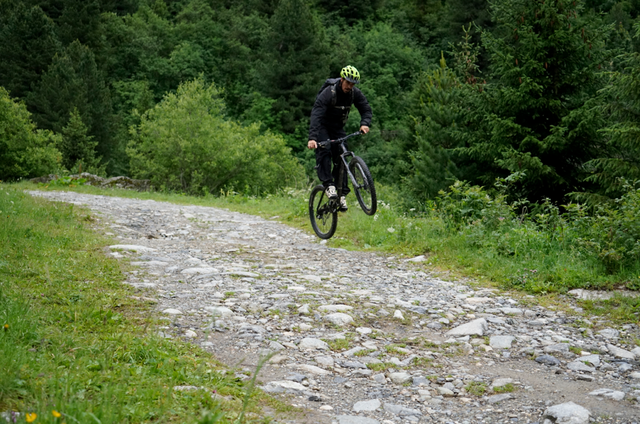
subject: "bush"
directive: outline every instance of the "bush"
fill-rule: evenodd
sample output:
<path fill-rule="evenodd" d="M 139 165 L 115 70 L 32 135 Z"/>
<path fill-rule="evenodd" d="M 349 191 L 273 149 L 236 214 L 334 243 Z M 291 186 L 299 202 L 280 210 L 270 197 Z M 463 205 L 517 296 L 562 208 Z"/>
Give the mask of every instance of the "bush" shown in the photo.
<path fill-rule="evenodd" d="M 162 189 L 197 194 L 216 194 L 222 191 L 234 191 L 258 195 L 275 192 L 279 188 L 298 185 L 305 179 L 303 169 L 291 155 L 282 138 L 269 133 L 261 134 L 258 124 L 244 126 L 224 118 L 224 104 L 219 91 L 214 84 L 207 86 L 199 79 L 181 84 L 176 94 L 169 94 L 157 105 L 142 116 L 140 124 L 132 129 L 132 140 L 127 151 L 131 160 L 131 171 L 134 177 L 151 180 L 153 185 Z"/>
<path fill-rule="evenodd" d="M 620 268 L 634 266 L 640 259 L 640 188 L 623 182 L 622 185 L 625 191 L 621 197 L 612 202 L 597 205 L 592 214 L 588 215 L 580 205 L 572 204 L 567 206 L 571 219 L 569 229 L 576 239 L 578 245 L 584 253 L 596 256 L 605 266 L 609 273 L 619 272 Z"/>
<path fill-rule="evenodd" d="M 8 92 L 0 86 L 0 180 L 15 180 L 21 178 L 36 177 L 57 171 L 60 166 L 61 156 L 59 151 L 54 147 L 60 137 L 47 130 L 37 130 L 24 104 L 19 103 L 11 99 Z"/>

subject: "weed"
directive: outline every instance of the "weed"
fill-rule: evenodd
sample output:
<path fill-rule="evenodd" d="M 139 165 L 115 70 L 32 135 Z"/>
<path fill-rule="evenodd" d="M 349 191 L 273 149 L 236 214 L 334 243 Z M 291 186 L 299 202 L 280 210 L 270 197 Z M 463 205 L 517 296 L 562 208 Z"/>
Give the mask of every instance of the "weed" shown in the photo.
<path fill-rule="evenodd" d="M 345 338 L 338 339 L 332 340 L 323 339 L 329 346 L 329 348 L 333 351 L 340 351 L 349 349 L 351 345 L 352 336 L 350 335 L 346 335 Z"/>
<path fill-rule="evenodd" d="M 391 344 L 393 345 L 386 345 L 385 348 L 386 352 L 392 354 L 404 355 L 408 354 L 408 352 L 399 349 L 403 349 L 407 346 L 404 344 L 399 344 L 395 345 Z"/>
<path fill-rule="evenodd" d="M 514 391 L 515 389 L 515 387 L 510 383 L 497 387 L 493 387 L 493 391 L 496 393 L 510 393 Z"/>
<path fill-rule="evenodd" d="M 388 368 L 388 365 L 385 363 L 369 363 L 366 367 L 373 371 L 382 371 Z"/>
<path fill-rule="evenodd" d="M 425 368 L 431 365 L 433 361 L 431 358 L 423 357 L 416 357 L 418 358 L 414 358 L 413 363 L 416 367 L 420 367 Z"/>
<path fill-rule="evenodd" d="M 486 392 L 488 387 L 486 383 L 477 381 L 471 381 L 466 387 L 465 385 L 465 390 L 470 394 L 478 397 L 483 396 Z"/>
<path fill-rule="evenodd" d="M 371 349 L 366 349 L 354 353 L 354 356 L 359 357 L 367 356 L 368 355 L 376 351 Z"/>
<path fill-rule="evenodd" d="M 572 346 L 570 346 L 569 349 L 569 351 L 575 354 L 580 355 L 582 351 L 582 350 L 576 347 Z"/>

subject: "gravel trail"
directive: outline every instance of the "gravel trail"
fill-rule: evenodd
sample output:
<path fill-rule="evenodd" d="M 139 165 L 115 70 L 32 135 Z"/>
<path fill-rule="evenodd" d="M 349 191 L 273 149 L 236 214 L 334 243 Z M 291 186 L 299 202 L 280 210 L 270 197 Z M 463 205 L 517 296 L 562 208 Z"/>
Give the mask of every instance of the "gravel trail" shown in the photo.
<path fill-rule="evenodd" d="M 144 298 L 152 298 L 167 324 L 156 330 L 164 337 L 183 339 L 211 351 L 218 359 L 241 372 L 254 370 L 260 355 L 277 351 L 260 375 L 261 388 L 301 409 L 299 413 L 278 422 L 337 424 L 442 423 L 640 423 L 640 332 L 636 322 L 614 328 L 596 317 L 583 316 L 569 296 L 566 311 L 541 308 L 530 295 L 518 300 L 496 290 L 481 288 L 469 281 L 447 281 L 430 270 L 423 257 L 406 259 L 368 252 L 355 252 L 326 247 L 315 237 L 275 221 L 215 208 L 74 193 L 30 191 L 31 195 L 89 207 L 99 219 L 96 228 L 120 241 L 106 250 L 115 258 L 131 258 L 137 269 L 127 276 L 126 284 L 139 288 Z"/>

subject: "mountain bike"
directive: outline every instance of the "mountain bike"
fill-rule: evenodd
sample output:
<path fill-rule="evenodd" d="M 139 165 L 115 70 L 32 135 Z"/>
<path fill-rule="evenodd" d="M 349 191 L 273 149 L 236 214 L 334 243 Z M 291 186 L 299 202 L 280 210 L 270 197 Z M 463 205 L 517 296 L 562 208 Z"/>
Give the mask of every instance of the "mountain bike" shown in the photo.
<path fill-rule="evenodd" d="M 357 132 L 335 140 L 326 140 L 318 143 L 318 148 L 327 148 L 333 143 L 339 144 L 342 150 L 339 164 L 340 168 L 336 185 L 338 195 L 336 199 L 330 199 L 325 192 L 325 187 L 321 184 L 314 187 L 309 198 L 309 213 L 311 224 L 316 234 L 322 239 L 328 239 L 333 236 L 337 228 L 338 214 L 344 178 L 348 177 L 352 184 L 356 198 L 364 213 L 370 216 L 374 215 L 377 209 L 377 198 L 373 179 L 369 170 L 363 159 L 357 156 L 346 148 L 345 141 L 350 138 L 362 134 Z M 347 162 L 348 156 L 352 159 Z"/>

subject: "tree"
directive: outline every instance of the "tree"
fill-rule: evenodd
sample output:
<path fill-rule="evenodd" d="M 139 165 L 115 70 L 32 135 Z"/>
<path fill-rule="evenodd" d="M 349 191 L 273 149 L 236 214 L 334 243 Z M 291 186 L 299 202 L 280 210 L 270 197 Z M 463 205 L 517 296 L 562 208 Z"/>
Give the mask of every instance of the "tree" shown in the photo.
<path fill-rule="evenodd" d="M 208 86 L 200 79 L 181 84 L 176 94 L 167 94 L 162 102 L 144 114 L 139 125 L 135 128 L 128 152 L 131 158 L 131 171 L 135 177 L 150 178 L 155 187 L 195 194 L 217 194 L 222 190 L 234 190 L 261 195 L 293 184 L 303 179 L 302 169 L 291 155 L 282 138 L 268 133 L 261 135 L 257 124 L 244 127 L 235 122 L 224 119 L 224 103 L 217 88 L 212 84 Z"/>
<path fill-rule="evenodd" d="M 587 163 L 587 167 L 592 171 L 589 180 L 597 183 L 603 194 L 615 197 L 623 192 L 624 179 L 634 181 L 640 179 L 640 124 L 638 120 L 640 113 L 640 52 L 628 52 L 623 55 L 622 62 L 624 69 L 610 74 L 610 84 L 603 90 L 600 107 L 606 118 L 608 125 L 601 130 L 607 144 L 607 155 L 593 160 Z M 640 22 L 636 27 L 636 37 L 640 38 Z"/>
<path fill-rule="evenodd" d="M 60 168 L 60 153 L 54 146 L 60 140 L 58 136 L 49 131 L 36 129 L 24 104 L 18 102 L 10 98 L 9 94 L 4 88 L 0 87 L 0 180 L 13 180 L 21 178 L 36 177 L 55 172 Z"/>
<path fill-rule="evenodd" d="M 58 148 L 62 154 L 62 163 L 66 168 L 74 173 L 84 171 L 96 174 L 104 174 L 104 166 L 100 167 L 100 158 L 96 157 L 95 149 L 98 143 L 93 141 L 93 137 L 87 134 L 88 128 L 83 123 L 77 108 L 74 108 L 70 115 L 68 123 L 61 131 L 62 135 Z"/>
<path fill-rule="evenodd" d="M 37 6 L 31 7 L 22 2 L 14 4 L 10 2 L 0 2 L 0 59 L 0 86 L 4 86 L 13 97 L 25 98 L 47 68 L 52 58 L 61 46 L 56 34 L 56 28 L 54 22 Z"/>
<path fill-rule="evenodd" d="M 324 32 L 317 17 L 303 0 L 281 0 L 270 21 L 270 27 L 263 41 L 264 60 L 259 70 L 257 84 L 265 95 L 275 100 L 273 107 L 275 115 L 280 117 L 279 127 L 283 132 L 292 134 L 300 124 L 306 125 L 317 92 L 322 83 L 328 76 L 327 54 L 329 50 L 324 38 Z M 297 144 L 293 147 L 301 148 L 302 143 Z"/>
<path fill-rule="evenodd" d="M 497 0 L 491 3 L 493 18 L 497 25 L 495 33 L 483 32 L 482 43 L 489 55 L 490 69 L 490 81 L 487 85 L 468 84 L 465 102 L 469 109 L 468 120 L 464 125 L 468 134 L 465 146 L 456 149 L 461 159 L 477 164 L 483 172 L 477 175 L 475 180 L 490 185 L 496 177 L 504 177 L 517 172 L 525 175 L 517 189 L 524 191 L 530 200 L 539 200 L 547 197 L 560 202 L 568 192 L 587 190 L 585 163 L 601 154 L 602 144 L 598 131 L 601 120 L 596 110 L 586 103 L 603 84 L 598 76 L 607 54 L 604 45 L 605 27 L 593 25 L 581 16 L 582 3 L 559 0 Z"/>
<path fill-rule="evenodd" d="M 424 73 L 419 77 L 413 96 L 413 106 L 412 110 L 414 142 L 414 150 L 409 152 L 413 166 L 413 173 L 410 177 L 410 188 L 420 200 L 435 198 L 439 191 L 445 188 L 461 177 L 460 173 L 451 157 L 455 148 L 460 146 L 455 127 L 462 119 L 460 92 L 460 83 L 452 70 L 446 66 L 445 58 L 441 57 L 439 68 L 433 71 Z"/>
<path fill-rule="evenodd" d="M 113 135 L 112 131 L 113 117 L 110 92 L 106 86 L 103 78 L 96 65 L 93 54 L 89 48 L 75 41 L 65 49 L 63 53 L 55 56 L 52 63 L 33 92 L 29 96 L 28 103 L 34 114 L 34 118 L 40 127 L 60 133 L 66 125 L 72 110 L 77 109 L 80 117 L 88 129 L 88 134 L 92 136 L 98 144 L 96 149 L 99 155 L 109 160 L 113 152 Z"/>
<path fill-rule="evenodd" d="M 316 6 L 322 10 L 325 22 L 335 22 L 337 19 L 339 23 L 343 23 L 348 25 L 352 25 L 375 18 L 377 12 L 383 4 L 383 0 L 316 0 Z"/>

